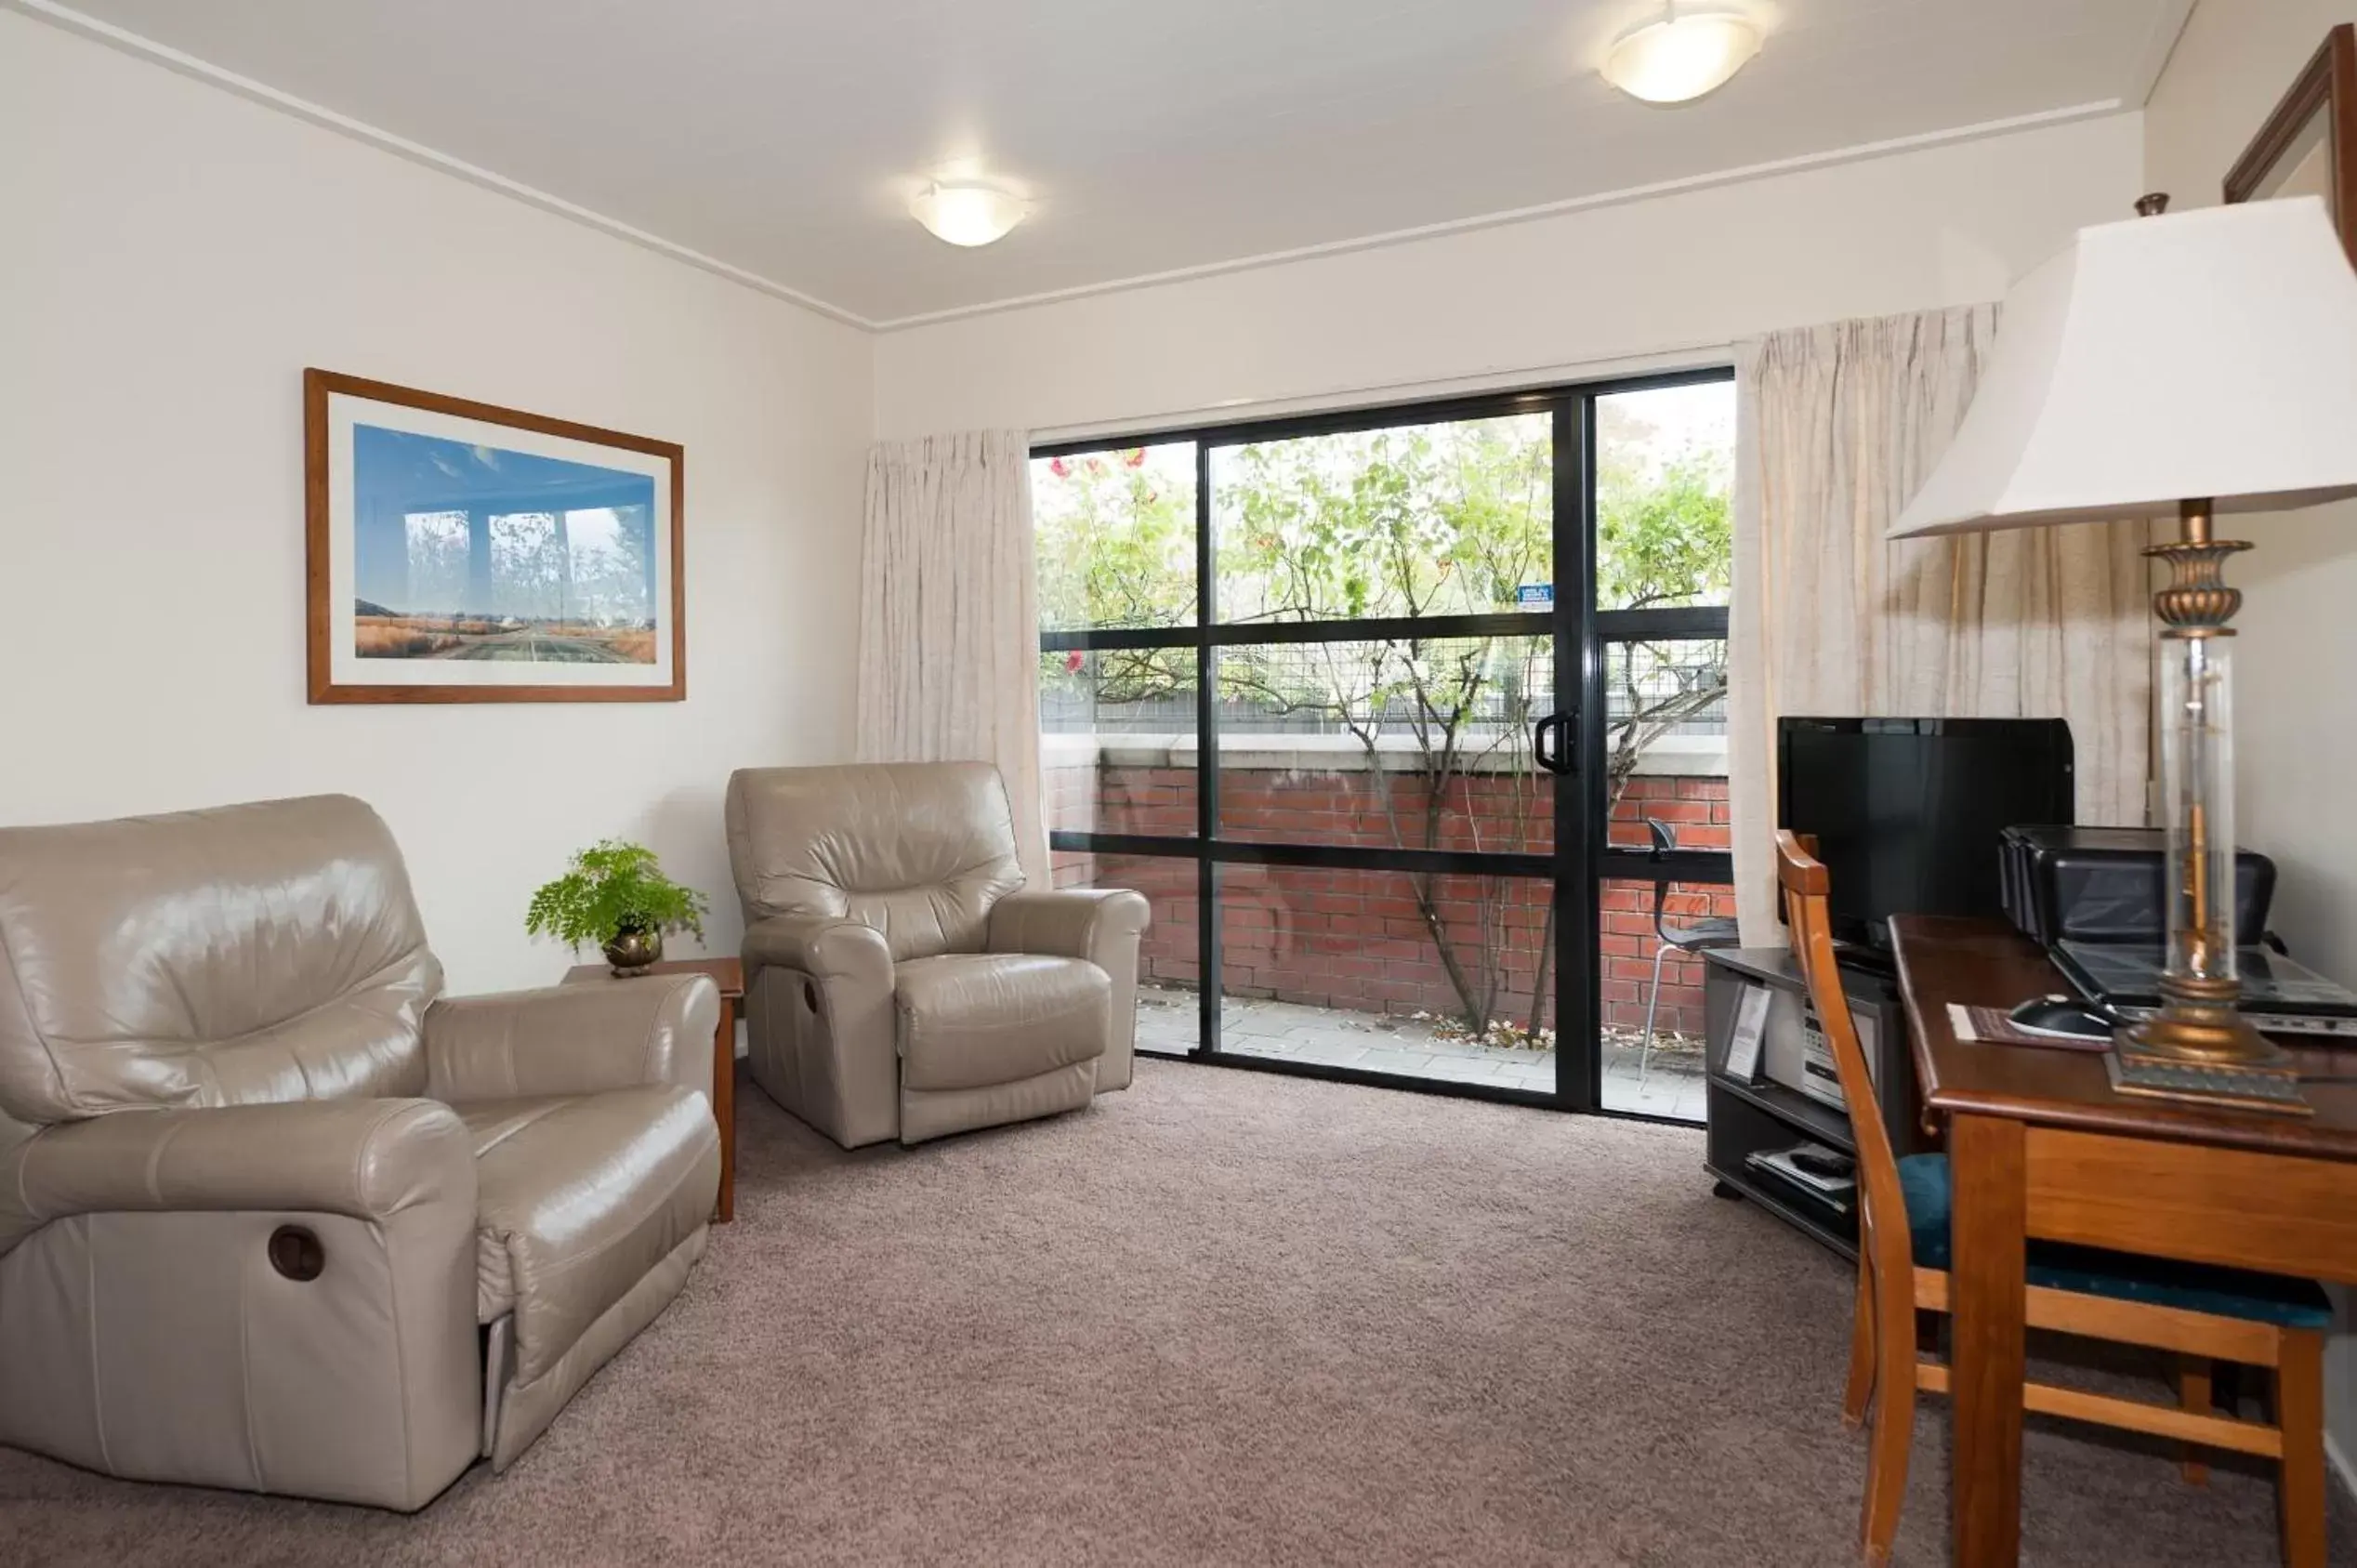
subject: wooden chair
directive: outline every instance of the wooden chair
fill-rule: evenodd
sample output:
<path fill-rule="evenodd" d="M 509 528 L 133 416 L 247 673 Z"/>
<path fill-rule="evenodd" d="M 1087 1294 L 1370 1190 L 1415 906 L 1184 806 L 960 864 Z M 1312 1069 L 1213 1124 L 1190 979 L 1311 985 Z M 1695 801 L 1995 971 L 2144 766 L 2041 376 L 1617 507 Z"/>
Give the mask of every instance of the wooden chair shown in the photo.
<path fill-rule="evenodd" d="M 2187 1481 L 2206 1480 L 2203 1449 L 2233 1450 L 2278 1460 L 2284 1561 L 2291 1568 L 2323 1568 L 2325 1559 L 2325 1482 L 2323 1430 L 2322 1354 L 2330 1305 L 2314 1282 L 2032 1242 L 2027 1264 L 2026 1317 L 2029 1326 L 2156 1349 L 2177 1356 L 2179 1403 L 2169 1406 L 2029 1381 L 2024 1388 L 2025 1409 L 2179 1440 Z M 1949 1310 L 1947 1157 L 1931 1153 L 1897 1160 L 1876 1104 L 1866 1062 L 1837 968 L 1827 914 L 1828 873 L 1791 832 L 1778 832 L 1778 871 L 1792 943 L 1835 1061 L 1857 1146 L 1860 1254 L 1852 1346 L 1844 1403 L 1844 1420 L 1855 1427 L 1874 1405 L 1861 1540 L 1870 1563 L 1888 1562 L 1905 1488 L 1916 1394 L 1947 1392 L 1950 1369 L 1917 1350 L 1917 1312 Z M 2214 1362 L 2265 1367 L 2274 1373 L 2271 1423 L 2217 1413 L 2210 1373 Z"/>

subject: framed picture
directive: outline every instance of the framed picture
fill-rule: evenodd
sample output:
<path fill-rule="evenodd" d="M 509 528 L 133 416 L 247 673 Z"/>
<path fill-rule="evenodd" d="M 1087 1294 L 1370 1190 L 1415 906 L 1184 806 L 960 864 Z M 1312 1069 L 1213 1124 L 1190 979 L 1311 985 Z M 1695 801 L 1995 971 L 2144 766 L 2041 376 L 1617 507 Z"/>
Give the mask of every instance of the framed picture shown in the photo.
<path fill-rule="evenodd" d="M 311 368 L 305 373 L 309 696 L 312 704 L 684 700 L 683 450 L 678 445 Z"/>
<path fill-rule="evenodd" d="M 2334 27 L 2226 178 L 2222 194 L 2227 203 L 2311 195 L 2323 198 L 2353 264 L 2357 262 L 2357 27 L 2346 23 Z"/>

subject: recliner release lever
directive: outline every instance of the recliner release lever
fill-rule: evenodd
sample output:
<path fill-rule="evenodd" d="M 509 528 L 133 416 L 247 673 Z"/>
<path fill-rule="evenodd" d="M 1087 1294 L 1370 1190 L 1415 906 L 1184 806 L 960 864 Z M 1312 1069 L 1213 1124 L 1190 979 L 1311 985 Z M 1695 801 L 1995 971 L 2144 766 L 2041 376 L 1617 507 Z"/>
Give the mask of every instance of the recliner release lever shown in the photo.
<path fill-rule="evenodd" d="M 285 1224 L 274 1231 L 269 1240 L 267 1253 L 272 1267 L 282 1277 L 299 1283 L 308 1283 L 320 1277 L 324 1268 L 324 1249 L 317 1235 L 308 1228 Z"/>

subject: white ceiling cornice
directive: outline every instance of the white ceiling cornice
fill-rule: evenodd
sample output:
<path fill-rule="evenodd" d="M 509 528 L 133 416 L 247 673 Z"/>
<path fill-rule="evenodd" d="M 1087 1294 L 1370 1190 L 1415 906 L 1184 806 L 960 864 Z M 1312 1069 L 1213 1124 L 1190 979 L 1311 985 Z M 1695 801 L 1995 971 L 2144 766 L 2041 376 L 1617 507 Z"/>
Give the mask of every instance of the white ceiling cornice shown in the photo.
<path fill-rule="evenodd" d="M 2109 99 L 1587 194 L 1555 202 L 1164 270 L 881 319 L 862 314 L 777 280 L 218 65 L 52 0 L 0 0 L 2 6 L 220 88 L 264 106 L 579 223 L 869 333 L 890 332 L 1053 303 L 1515 225 L 1601 207 L 1720 187 L 2100 117 L 2139 107 L 2160 71 L 2195 0 L 2168 0 L 2122 99 Z"/>

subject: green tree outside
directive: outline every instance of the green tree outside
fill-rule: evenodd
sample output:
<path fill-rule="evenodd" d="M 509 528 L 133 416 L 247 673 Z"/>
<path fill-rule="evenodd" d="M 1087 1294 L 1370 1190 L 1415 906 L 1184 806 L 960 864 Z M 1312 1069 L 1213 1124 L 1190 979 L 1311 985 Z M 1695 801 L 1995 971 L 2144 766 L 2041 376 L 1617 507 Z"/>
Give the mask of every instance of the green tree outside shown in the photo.
<path fill-rule="evenodd" d="M 1552 581 L 1552 441 L 1546 415 L 1517 416 L 1225 447 L 1212 453 L 1216 599 L 1223 623 L 1482 613 L 1515 609 L 1521 586 Z M 1399 848 L 1438 847 L 1448 825 L 1482 821 L 1468 809 L 1468 780 L 1484 775 L 1518 797 L 1481 849 L 1521 850 L 1520 823 L 1541 820 L 1546 785 L 1528 751 L 1536 702 L 1553 703 L 1552 640 L 1534 636 L 1222 647 L 1217 665 L 1222 708 L 1270 724 L 1350 734 L 1361 746 L 1368 786 Z M 1165 447 L 1056 459 L 1034 466 L 1042 622 L 1047 628 L 1190 626 L 1195 617 L 1192 449 Z M 1598 605 L 1610 610 L 1726 602 L 1732 543 L 1726 455 L 1702 448 L 1667 452 L 1641 418 L 1609 400 L 1599 404 Z M 1724 694 L 1724 654 L 1696 663 L 1688 646 L 1619 642 L 1607 649 L 1607 678 L 1616 692 L 1607 762 L 1608 799 L 1615 803 L 1649 745 Z M 1484 878 L 1471 927 L 1453 942 L 1432 876 L 1411 875 L 1417 907 L 1458 1001 L 1456 1022 L 1472 1038 L 1538 1037 L 1552 930 L 1542 933 L 1536 991 L 1524 1020 L 1503 1019 L 1504 945 L 1490 939 L 1508 892 L 1508 878 Z M 1043 654 L 1042 689 L 1092 711 L 1193 695 L 1192 649 Z"/>

